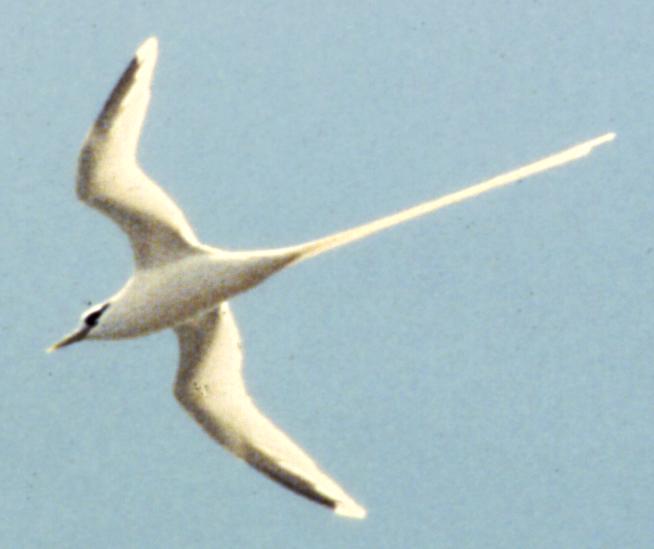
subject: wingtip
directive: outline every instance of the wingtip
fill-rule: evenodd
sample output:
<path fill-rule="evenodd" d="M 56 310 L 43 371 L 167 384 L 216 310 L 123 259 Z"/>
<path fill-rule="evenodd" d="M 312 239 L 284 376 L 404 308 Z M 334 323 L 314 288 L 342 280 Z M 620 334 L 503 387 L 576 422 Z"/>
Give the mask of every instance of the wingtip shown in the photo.
<path fill-rule="evenodd" d="M 156 58 L 158 51 L 158 41 L 157 37 L 153 35 L 146 39 L 138 48 L 136 53 L 136 57 L 141 61 L 150 58 Z"/>
<path fill-rule="evenodd" d="M 334 512 L 338 515 L 348 518 L 361 520 L 366 518 L 367 514 L 367 510 L 355 502 L 351 500 L 349 501 L 343 501 L 337 502 L 334 508 Z"/>

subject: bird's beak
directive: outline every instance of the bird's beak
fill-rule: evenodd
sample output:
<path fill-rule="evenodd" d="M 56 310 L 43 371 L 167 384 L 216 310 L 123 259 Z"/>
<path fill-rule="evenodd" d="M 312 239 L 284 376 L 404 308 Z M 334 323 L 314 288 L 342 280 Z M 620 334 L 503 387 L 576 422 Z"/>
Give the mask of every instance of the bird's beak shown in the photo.
<path fill-rule="evenodd" d="M 49 347 L 47 350 L 48 354 L 61 348 L 85 339 L 85 338 L 90 330 L 90 327 L 86 326 L 82 326 L 81 328 L 63 338 L 63 339 Z"/>

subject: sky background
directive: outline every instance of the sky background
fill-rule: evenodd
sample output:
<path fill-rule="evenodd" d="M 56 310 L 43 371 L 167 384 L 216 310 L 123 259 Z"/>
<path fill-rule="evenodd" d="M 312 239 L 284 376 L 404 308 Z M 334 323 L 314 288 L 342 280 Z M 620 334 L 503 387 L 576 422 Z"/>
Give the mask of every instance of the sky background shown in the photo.
<path fill-rule="evenodd" d="M 654 5 L 645 1 L 455 2 L 142 1 L 6 2 L 0 24 L 0 145 L 2 149 L 0 366 L 0 545 L 4 547 L 377 548 L 412 547 L 651 547 L 654 531 L 653 355 L 654 223 L 652 192 Z M 245 342 L 247 383 L 260 406 L 370 512 L 365 522 L 345 520 L 279 487 L 221 449 L 190 420 L 172 396 L 178 346 L 170 331 L 128 342 L 86 343 L 47 356 L 43 350 L 74 327 L 82 311 L 117 291 L 131 272 L 131 253 L 120 230 L 75 199 L 74 182 L 78 145 L 139 43 L 152 34 L 160 38 L 160 58 L 139 156 L 145 168 L 178 201 L 204 241 L 231 249 L 289 245 L 352 226 L 452 191 L 611 130 L 618 138 L 579 162 L 429 216 L 297 266 L 232 302 Z"/>

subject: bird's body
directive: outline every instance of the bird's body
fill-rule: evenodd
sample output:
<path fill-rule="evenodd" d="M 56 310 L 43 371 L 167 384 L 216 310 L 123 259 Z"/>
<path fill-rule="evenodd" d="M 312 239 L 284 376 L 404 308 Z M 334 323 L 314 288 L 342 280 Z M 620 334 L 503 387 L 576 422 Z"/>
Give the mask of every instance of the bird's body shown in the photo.
<path fill-rule="evenodd" d="M 79 329 L 50 348 L 56 349 L 84 339 L 114 339 L 131 338 L 170 328 L 176 332 L 180 348 L 179 368 L 174 392 L 177 399 L 210 435 L 232 452 L 271 478 L 305 497 L 332 508 L 337 514 L 362 519 L 366 511 L 315 464 L 309 456 L 255 407 L 246 390 L 242 374 L 242 346 L 235 321 L 227 303 L 234 296 L 256 286 L 275 273 L 295 263 L 393 226 L 585 156 L 596 146 L 613 139 L 614 134 L 607 134 L 463 190 L 357 227 L 299 245 L 270 250 L 246 251 L 226 251 L 200 243 L 183 213 L 171 198 L 141 170 L 137 161 L 137 148 L 150 97 L 150 87 L 157 56 L 157 40 L 153 37 L 144 42 L 114 88 L 83 144 L 78 164 L 77 193 L 81 200 L 110 217 L 126 232 L 132 246 L 136 269 L 123 288 L 107 300 L 85 312 Z"/>
<path fill-rule="evenodd" d="M 201 246 L 178 260 L 148 269 L 138 269 L 121 290 L 107 300 L 110 305 L 103 314 L 103 321 L 87 337 L 91 339 L 117 339 L 138 337 L 168 328 L 172 328 L 202 313 L 214 308 L 222 302 L 256 285 L 291 262 L 295 254 L 283 251 L 275 254 L 263 252 L 258 253 L 228 252 Z"/>

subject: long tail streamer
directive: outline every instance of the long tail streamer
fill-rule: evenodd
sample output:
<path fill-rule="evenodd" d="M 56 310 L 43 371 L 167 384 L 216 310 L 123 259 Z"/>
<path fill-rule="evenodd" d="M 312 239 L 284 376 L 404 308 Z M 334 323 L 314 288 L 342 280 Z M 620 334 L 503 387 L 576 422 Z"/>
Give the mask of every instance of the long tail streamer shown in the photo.
<path fill-rule="evenodd" d="M 587 156 L 595 147 L 611 141 L 615 138 L 615 132 L 606 134 L 576 145 L 532 163 L 499 175 L 471 186 L 436 199 L 419 204 L 415 206 L 365 224 L 305 243 L 297 247 L 299 254 L 295 262 L 309 258 L 366 237 L 383 230 L 433 212 L 450 205 L 470 199 L 492 190 L 508 185 Z"/>

